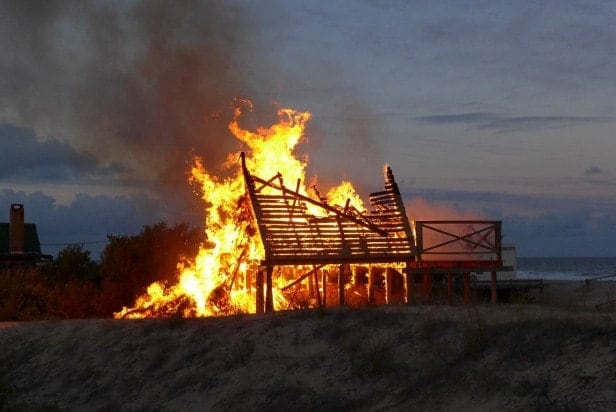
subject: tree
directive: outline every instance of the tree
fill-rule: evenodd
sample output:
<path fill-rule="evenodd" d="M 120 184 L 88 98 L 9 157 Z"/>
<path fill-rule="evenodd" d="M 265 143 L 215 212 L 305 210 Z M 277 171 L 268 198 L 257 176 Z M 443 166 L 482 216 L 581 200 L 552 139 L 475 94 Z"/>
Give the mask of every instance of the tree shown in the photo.
<path fill-rule="evenodd" d="M 48 281 L 57 283 L 84 282 L 93 282 L 97 283 L 100 279 L 98 265 L 90 257 L 91 252 L 83 249 L 83 246 L 78 244 L 72 244 L 67 246 L 59 252 L 57 258 L 53 261 L 48 263 L 41 268 Z"/>
<path fill-rule="evenodd" d="M 102 295 L 102 312 L 109 316 L 127 306 L 132 305 L 137 297 L 145 293 L 148 286 L 155 281 L 172 282 L 177 280 L 177 268 L 178 262 L 196 256 L 203 238 L 203 233 L 199 229 L 189 228 L 188 224 L 184 223 L 169 227 L 165 221 L 149 226 L 145 226 L 138 235 L 130 236 L 118 236 L 108 235 L 109 242 L 103 251 L 100 269 Z"/>

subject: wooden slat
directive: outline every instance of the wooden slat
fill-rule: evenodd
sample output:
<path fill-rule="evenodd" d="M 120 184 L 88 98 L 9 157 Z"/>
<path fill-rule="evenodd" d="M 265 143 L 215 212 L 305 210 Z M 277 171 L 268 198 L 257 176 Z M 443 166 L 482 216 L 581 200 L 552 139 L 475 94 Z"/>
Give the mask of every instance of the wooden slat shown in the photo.
<path fill-rule="evenodd" d="M 348 213 L 346 207 L 342 209 L 317 202 L 285 187 L 275 182 L 276 177 L 267 181 L 250 175 L 243 164 L 245 177 L 251 182 L 253 188 L 256 181 L 275 190 L 279 190 L 281 194 L 267 194 L 250 192 L 260 233 L 265 244 L 266 256 L 264 262 L 269 265 L 284 264 L 307 264 L 403 262 L 413 259 L 413 240 L 409 230 L 407 218 L 403 210 L 402 201 L 390 169 L 388 170 L 383 191 L 371 193 L 370 202 L 374 209 L 365 216 L 356 211 Z M 308 214 L 306 202 L 321 206 L 327 216 L 313 216 Z"/>

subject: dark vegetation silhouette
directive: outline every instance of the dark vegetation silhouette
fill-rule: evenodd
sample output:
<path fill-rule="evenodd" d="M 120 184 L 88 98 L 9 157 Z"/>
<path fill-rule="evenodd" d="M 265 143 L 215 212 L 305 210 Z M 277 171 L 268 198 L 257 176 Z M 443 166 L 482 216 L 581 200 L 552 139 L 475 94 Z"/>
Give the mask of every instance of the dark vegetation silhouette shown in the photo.
<path fill-rule="evenodd" d="M 62 249 L 55 260 L 37 266 L 25 267 L 0 267 L 0 321 L 110 317 L 124 306 L 132 305 L 136 297 L 144 293 L 153 281 L 174 282 L 178 276 L 177 262 L 187 261 L 196 255 L 203 238 L 202 231 L 185 223 L 169 226 L 165 221 L 152 225 L 144 226 L 139 234 L 127 236 L 108 235 L 108 243 L 101 255 L 99 262 L 93 260 L 90 252 L 81 245 L 71 244 Z"/>

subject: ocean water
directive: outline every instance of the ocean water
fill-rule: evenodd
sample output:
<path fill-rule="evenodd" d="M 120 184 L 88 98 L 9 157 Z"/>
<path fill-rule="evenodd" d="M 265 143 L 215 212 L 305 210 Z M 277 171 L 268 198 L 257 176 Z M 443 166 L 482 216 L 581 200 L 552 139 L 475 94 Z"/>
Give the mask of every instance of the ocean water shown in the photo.
<path fill-rule="evenodd" d="M 568 280 L 579 280 L 594 279 L 605 276 L 604 280 L 616 281 L 616 258 L 529 258 L 517 257 L 517 279 L 524 279 Z"/>

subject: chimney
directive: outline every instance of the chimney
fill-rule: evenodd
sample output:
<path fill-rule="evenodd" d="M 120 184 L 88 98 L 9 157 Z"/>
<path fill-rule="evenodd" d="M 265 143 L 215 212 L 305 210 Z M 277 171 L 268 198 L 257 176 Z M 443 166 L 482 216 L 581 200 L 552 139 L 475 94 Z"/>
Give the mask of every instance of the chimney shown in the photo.
<path fill-rule="evenodd" d="M 11 254 L 24 254 L 25 237 L 24 214 L 24 209 L 23 204 L 12 204 L 10 210 L 9 240 L 9 250 Z"/>

